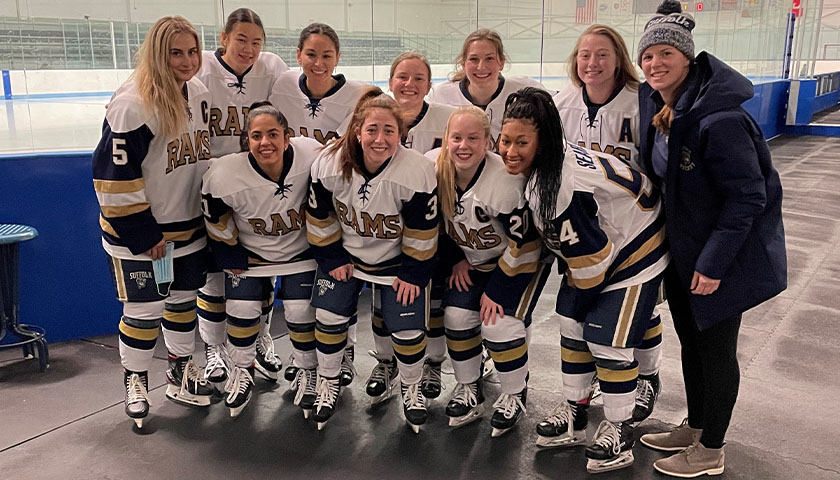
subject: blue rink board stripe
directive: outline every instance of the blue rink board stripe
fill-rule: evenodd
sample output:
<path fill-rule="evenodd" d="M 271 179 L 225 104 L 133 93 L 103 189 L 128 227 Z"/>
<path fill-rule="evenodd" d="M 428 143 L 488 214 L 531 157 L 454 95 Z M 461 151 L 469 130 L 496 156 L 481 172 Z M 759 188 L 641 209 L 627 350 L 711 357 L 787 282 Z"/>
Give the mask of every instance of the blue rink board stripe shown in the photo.
<path fill-rule="evenodd" d="M 4 96 L 5 100 L 12 100 L 11 88 L 10 75 L 8 70 L 2 70 L 2 77 Z"/>

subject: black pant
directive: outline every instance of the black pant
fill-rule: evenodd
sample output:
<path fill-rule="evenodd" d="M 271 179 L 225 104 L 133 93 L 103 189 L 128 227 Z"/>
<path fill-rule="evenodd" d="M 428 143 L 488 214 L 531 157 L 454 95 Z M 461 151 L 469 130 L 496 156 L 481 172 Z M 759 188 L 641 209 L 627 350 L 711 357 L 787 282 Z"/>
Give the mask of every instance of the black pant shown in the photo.
<path fill-rule="evenodd" d="M 666 272 L 665 283 L 669 305 L 675 328 L 681 344 L 681 358 L 688 410 L 688 423 L 690 427 L 703 430 L 700 441 L 706 448 L 719 448 L 723 446 L 725 434 L 728 427 L 739 389 L 740 373 L 737 358 L 737 342 L 741 318 L 741 314 L 723 320 L 705 330 L 699 330 L 691 311 L 689 301 L 690 292 L 681 287 L 675 268 L 671 265 Z"/>

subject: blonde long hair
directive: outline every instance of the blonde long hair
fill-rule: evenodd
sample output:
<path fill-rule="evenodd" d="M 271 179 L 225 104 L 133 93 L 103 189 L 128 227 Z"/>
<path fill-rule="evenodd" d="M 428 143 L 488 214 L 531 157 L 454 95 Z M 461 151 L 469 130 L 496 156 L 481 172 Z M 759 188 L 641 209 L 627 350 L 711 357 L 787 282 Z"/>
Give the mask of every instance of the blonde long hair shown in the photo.
<path fill-rule="evenodd" d="M 487 150 L 489 150 L 491 137 L 490 128 L 490 123 L 484 111 L 473 105 L 460 107 L 451 114 L 444 131 L 442 146 L 436 160 L 439 203 L 441 210 L 447 219 L 452 219 L 454 215 L 454 205 L 457 194 L 455 188 L 455 170 L 451 158 L 451 153 L 448 146 L 448 141 L 451 125 L 456 117 L 463 115 L 470 115 L 481 124 L 487 144 Z"/>
<path fill-rule="evenodd" d="M 601 35 L 609 39 L 613 46 L 618 62 L 618 67 L 615 73 L 616 88 L 626 86 L 632 89 L 637 90 L 640 83 L 636 70 L 629 55 L 628 50 L 624 41 L 620 34 L 613 28 L 605 25 L 595 24 L 587 28 L 579 37 L 574 48 L 569 56 L 567 61 L 569 77 L 574 85 L 578 87 L 582 87 L 583 83 L 577 71 L 577 58 L 582 40 L 586 35 L 592 34 Z"/>
<path fill-rule="evenodd" d="M 475 31 L 467 36 L 462 46 L 462 50 L 455 59 L 454 72 L 451 78 L 452 81 L 459 81 L 465 77 L 464 65 L 471 45 L 477 41 L 484 40 L 488 41 L 494 45 L 498 57 L 500 61 L 504 61 L 505 65 L 509 64 L 509 58 L 505 51 L 501 37 L 497 31 L 491 29 L 483 28 Z"/>
<path fill-rule="evenodd" d="M 180 34 L 191 34 L 196 42 L 199 62 L 198 69 L 201 69 L 201 43 L 198 35 L 191 23 L 181 16 L 167 16 L 158 20 L 149 31 L 135 57 L 136 67 L 132 75 L 137 85 L 138 91 L 147 113 L 156 114 L 162 133 L 166 136 L 179 135 L 187 125 L 188 117 L 185 101 L 182 91 L 169 65 L 170 52 L 176 36 Z"/>

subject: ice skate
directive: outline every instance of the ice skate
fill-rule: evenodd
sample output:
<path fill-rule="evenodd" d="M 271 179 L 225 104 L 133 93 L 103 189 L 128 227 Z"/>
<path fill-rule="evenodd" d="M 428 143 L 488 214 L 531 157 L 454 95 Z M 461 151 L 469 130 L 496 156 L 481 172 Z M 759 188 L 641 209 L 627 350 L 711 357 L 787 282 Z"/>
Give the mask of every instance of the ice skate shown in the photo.
<path fill-rule="evenodd" d="M 293 391 L 295 391 L 294 404 L 300 407 L 303 412 L 304 418 L 309 418 L 317 396 L 316 390 L 317 384 L 317 374 L 315 368 L 309 369 L 297 368 L 296 375 L 294 381 L 296 385 Z"/>
<path fill-rule="evenodd" d="M 350 346 L 344 349 L 341 365 L 340 378 L 341 386 L 347 386 L 351 384 L 357 373 L 354 364 L 354 346 Z"/>
<path fill-rule="evenodd" d="M 271 382 L 276 382 L 279 377 L 279 373 L 282 367 L 282 362 L 279 357 L 275 354 L 273 338 L 267 333 L 258 335 L 256 343 L 256 358 L 255 367 L 258 372 Z"/>
<path fill-rule="evenodd" d="M 586 430 L 588 423 L 588 405 L 579 404 L 563 399 L 552 411 L 548 417 L 537 425 L 536 429 L 538 434 L 537 446 L 545 448 L 575 446 L 586 442 Z"/>
<path fill-rule="evenodd" d="M 286 368 L 284 372 L 284 379 L 290 383 L 289 387 L 290 391 L 295 391 L 297 386 L 294 382 L 297 372 L 299 368 L 294 365 L 294 353 L 289 358 L 288 366 Z"/>
<path fill-rule="evenodd" d="M 317 426 L 318 430 L 322 430 L 334 413 L 339 396 L 341 387 L 339 378 L 328 378 L 317 375 L 316 398 L 314 405 L 313 419 L 317 422 Z"/>
<path fill-rule="evenodd" d="M 454 393 L 447 405 L 445 411 L 449 419 L 449 426 L 455 428 L 466 425 L 480 418 L 484 410 L 484 397 L 481 381 L 480 379 L 474 382 L 464 384 L 459 382 L 456 386 Z"/>
<path fill-rule="evenodd" d="M 169 353 L 168 360 L 169 366 L 166 372 L 166 376 L 168 384 L 166 394 L 167 398 L 177 403 L 187 405 L 205 407 L 210 405 L 211 397 L 215 390 L 213 386 L 208 383 L 190 356 L 184 357 L 178 357 Z"/>
<path fill-rule="evenodd" d="M 493 428 L 491 435 L 493 437 L 497 437 L 502 435 L 515 426 L 521 418 L 526 412 L 525 406 L 527 394 L 527 386 L 519 392 L 515 394 L 510 394 L 502 393 L 493 406 L 494 412 L 491 418 L 491 425 Z"/>
<path fill-rule="evenodd" d="M 401 391 L 403 402 L 404 414 L 408 424 L 415 434 L 419 433 L 427 418 L 426 400 L 421 390 L 419 382 L 411 384 L 401 383 Z"/>
<path fill-rule="evenodd" d="M 586 447 L 587 469 L 588 473 L 598 473 L 616 470 L 630 466 L 634 460 L 632 449 L 634 445 L 632 424 L 629 420 L 624 422 L 611 422 L 604 419 L 597 429 L 592 444 Z"/>
<path fill-rule="evenodd" d="M 126 390 L 125 399 L 125 412 L 129 417 L 133 419 L 138 428 L 142 428 L 144 419 L 148 416 L 150 402 L 148 394 L 148 377 L 146 372 L 134 372 L 124 371 L 124 381 Z"/>
<path fill-rule="evenodd" d="M 205 344 L 206 365 L 204 371 L 205 378 L 211 383 L 217 386 L 222 386 L 228 379 L 230 369 L 228 365 L 229 359 L 226 348 L 224 344 L 215 345 Z"/>
<path fill-rule="evenodd" d="M 486 348 L 482 347 L 481 360 L 481 378 L 488 379 L 495 371 L 495 367 L 494 362 L 490 356 Z"/>
<path fill-rule="evenodd" d="M 661 384 L 658 372 L 649 376 L 644 376 L 640 375 L 637 380 L 637 386 L 635 400 L 635 406 L 633 412 L 633 421 L 636 425 L 650 416 L 652 412 L 661 389 Z"/>
<path fill-rule="evenodd" d="M 236 418 L 242 411 L 251 399 L 254 382 L 254 366 L 248 368 L 236 367 L 232 370 L 230 379 L 226 386 L 227 394 L 225 400 L 225 404 L 230 410 L 230 414 L 232 418 Z"/>
<path fill-rule="evenodd" d="M 592 379 L 591 384 L 591 392 L 589 398 L 590 404 L 602 404 L 603 400 L 604 399 L 600 398 L 602 393 L 600 387 L 600 383 L 596 374 Z"/>
<path fill-rule="evenodd" d="M 396 362 L 393 358 L 389 360 L 376 359 L 378 361 L 366 383 L 366 393 L 371 397 L 371 405 L 375 406 L 388 400 L 393 394 L 399 382 L 399 370 Z M 368 352 L 373 356 L 376 355 L 372 352 Z"/>
<path fill-rule="evenodd" d="M 434 399 L 439 397 L 442 390 L 441 365 L 442 362 L 434 362 L 427 359 L 424 364 L 421 380 L 421 389 L 424 395 L 428 399 Z"/>

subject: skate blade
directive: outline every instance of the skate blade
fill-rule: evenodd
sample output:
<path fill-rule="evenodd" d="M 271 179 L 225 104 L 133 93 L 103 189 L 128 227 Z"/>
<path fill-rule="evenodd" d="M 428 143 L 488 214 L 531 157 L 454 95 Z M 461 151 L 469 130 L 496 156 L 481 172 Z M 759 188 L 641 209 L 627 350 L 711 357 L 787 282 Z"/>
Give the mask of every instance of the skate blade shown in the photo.
<path fill-rule="evenodd" d="M 482 379 L 487 379 L 492 376 L 495 371 L 495 365 L 493 359 L 488 357 L 484 363 L 482 373 Z"/>
<path fill-rule="evenodd" d="M 311 414 L 311 409 L 302 409 L 303 415 L 305 419 L 309 419 Z"/>
<path fill-rule="evenodd" d="M 268 370 L 263 367 L 256 361 L 254 366 L 256 371 L 260 373 L 266 380 L 273 383 L 278 381 L 279 376 L 279 372 L 273 372 Z"/>
<path fill-rule="evenodd" d="M 581 432 L 581 435 L 576 434 L 571 437 L 565 435 L 557 437 L 550 437 L 538 436 L 536 443 L 537 446 L 541 448 L 557 448 L 570 447 L 587 443 L 586 440 L 585 432 Z"/>
<path fill-rule="evenodd" d="M 180 387 L 171 384 L 167 386 L 166 397 L 172 401 L 184 405 L 191 406 L 206 407 L 210 405 L 211 401 L 210 396 L 200 396 L 191 394 L 185 391 L 181 391 Z"/>
<path fill-rule="evenodd" d="M 317 427 L 318 431 L 319 431 L 323 430 L 327 423 L 326 421 L 322 422 L 317 422 Z"/>
<path fill-rule="evenodd" d="M 513 427 L 501 429 L 496 427 L 493 427 L 491 434 L 491 438 L 496 438 L 503 435 L 505 433 L 512 429 Z"/>
<path fill-rule="evenodd" d="M 417 425 L 409 423 L 408 424 L 412 430 L 415 434 L 419 434 L 422 428 L 422 425 Z"/>
<path fill-rule="evenodd" d="M 628 451 L 620 454 L 617 458 L 607 460 L 587 459 L 587 472 L 592 473 L 600 473 L 612 471 L 627 467 L 633 464 L 634 460 L 632 453 Z"/>
<path fill-rule="evenodd" d="M 480 419 L 483 412 L 483 408 L 476 407 L 471 411 L 463 416 L 457 417 L 449 417 L 449 426 L 453 428 L 458 428 L 467 425 L 476 421 Z"/>
<path fill-rule="evenodd" d="M 245 408 L 245 404 L 241 405 L 243 406 L 235 407 L 230 407 L 230 414 L 231 418 L 237 418 Z"/>
<path fill-rule="evenodd" d="M 133 419 L 138 429 L 142 429 L 143 425 L 143 418 L 135 418 Z"/>
<path fill-rule="evenodd" d="M 377 406 L 387 401 L 394 396 L 394 390 L 389 390 L 379 396 L 375 397 L 371 397 L 371 407 Z"/>

